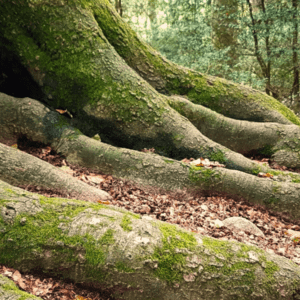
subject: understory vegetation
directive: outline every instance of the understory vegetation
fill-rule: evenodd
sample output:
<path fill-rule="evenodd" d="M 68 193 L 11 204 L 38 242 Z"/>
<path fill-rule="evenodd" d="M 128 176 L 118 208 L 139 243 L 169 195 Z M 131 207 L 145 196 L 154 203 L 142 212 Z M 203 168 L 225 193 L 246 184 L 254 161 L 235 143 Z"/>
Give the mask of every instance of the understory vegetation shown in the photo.
<path fill-rule="evenodd" d="M 178 64 L 195 70 L 205 74 L 221 77 L 234 82 L 251 86 L 267 93 L 298 112 L 299 92 L 299 49 L 298 40 L 299 8 L 296 0 L 222 0 L 168 0 L 149 0 L 142 3 L 136 0 L 122 1 L 122 18 L 137 32 L 140 37 L 170 60 Z M 119 1 L 109 0 L 117 6 Z"/>

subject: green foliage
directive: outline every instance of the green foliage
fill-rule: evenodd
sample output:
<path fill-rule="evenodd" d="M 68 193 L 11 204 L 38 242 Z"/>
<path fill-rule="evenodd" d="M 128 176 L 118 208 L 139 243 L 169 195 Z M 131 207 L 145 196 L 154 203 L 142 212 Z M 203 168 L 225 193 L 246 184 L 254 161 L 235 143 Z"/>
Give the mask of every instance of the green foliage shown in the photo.
<path fill-rule="evenodd" d="M 274 197 L 271 197 L 270 199 L 263 201 L 267 204 L 275 204 L 279 202 L 280 200 Z"/>
<path fill-rule="evenodd" d="M 269 145 L 266 145 L 266 146 L 260 149 L 257 149 L 257 152 L 260 154 L 264 155 L 266 157 L 270 157 L 276 152 L 273 150 L 273 146 Z"/>
<path fill-rule="evenodd" d="M 124 215 L 124 216 L 120 225 L 123 229 L 125 231 L 132 231 L 132 225 L 131 227 L 132 222 L 129 216 L 128 215 Z"/>
<path fill-rule="evenodd" d="M 264 91 L 266 86 L 266 73 L 263 66 L 269 67 L 272 91 L 280 92 L 277 98 L 281 99 L 289 95 L 293 82 L 293 33 L 300 18 L 300 8 L 296 12 L 292 5 L 292 0 L 271 0 L 265 1 L 265 7 L 252 5 L 252 14 L 247 0 L 226 0 L 227 6 L 221 5 L 225 1 L 183 0 L 151 0 L 141 3 L 136 0 L 127 0 L 128 13 L 124 18 L 140 36 L 170 60 L 176 63 L 210 75 L 219 76 L 238 83 L 246 84 Z M 220 24 L 217 30 L 237 34 L 236 44 L 223 47 L 216 47 L 216 36 L 214 23 Z M 238 5 L 238 9 L 227 9 L 230 3 Z M 143 23 L 137 18 L 133 22 L 132 16 L 147 18 Z M 238 56 L 236 60 L 232 61 L 230 55 L 234 51 Z M 257 35 L 257 53 L 255 48 L 254 31 Z M 263 63 L 259 63 L 258 56 L 260 56 Z M 300 57 L 299 46 L 296 51 Z M 294 13 L 297 18 L 291 18 Z"/>

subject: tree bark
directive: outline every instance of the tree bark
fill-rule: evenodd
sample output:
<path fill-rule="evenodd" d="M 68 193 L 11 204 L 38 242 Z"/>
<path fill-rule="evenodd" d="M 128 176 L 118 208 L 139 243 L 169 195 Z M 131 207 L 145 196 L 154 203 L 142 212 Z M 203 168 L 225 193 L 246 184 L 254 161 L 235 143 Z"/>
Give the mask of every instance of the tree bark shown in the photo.
<path fill-rule="evenodd" d="M 122 17 L 123 13 L 123 9 L 122 5 L 121 0 L 115 0 L 115 8 L 118 13 L 119 13 L 120 17 Z"/>
<path fill-rule="evenodd" d="M 293 14 L 294 27 L 293 36 L 293 61 L 294 71 L 293 69 L 294 76 L 294 80 L 292 90 L 292 95 L 296 95 L 297 99 L 297 103 L 300 99 L 299 90 L 300 90 L 299 83 L 299 74 L 298 55 L 296 50 L 298 47 L 298 25 L 297 16 L 298 8 L 298 4 L 296 0 L 293 0 L 292 3 L 294 11 Z"/>
<path fill-rule="evenodd" d="M 42 300 L 42 298 L 34 296 L 18 289 L 16 285 L 13 281 L 6 277 L 0 274 L 0 298 L 4 300 L 20 300 L 18 299 L 27 300 Z"/>
<path fill-rule="evenodd" d="M 212 190 L 229 193 L 241 196 L 250 201 L 265 205 L 274 210 L 289 213 L 292 219 L 300 218 L 300 209 L 298 202 L 300 195 L 299 187 L 300 175 L 292 172 L 283 172 L 278 181 L 258 177 L 244 172 L 217 167 L 212 170 L 202 167 L 195 167 L 167 157 L 113 146 L 97 141 L 82 134 L 79 130 L 72 127 L 64 116 L 50 110 L 37 101 L 29 98 L 19 99 L 2 94 L 0 98 L 2 107 L 0 115 L 3 120 L 12 120 L 13 124 L 6 123 L 1 131 L 5 136 L 6 140 L 16 136 L 26 135 L 30 140 L 41 142 L 48 145 L 54 150 L 62 155 L 69 163 L 86 167 L 122 178 L 132 180 L 139 184 L 156 186 L 168 190 L 180 188 Z M 0 178 L 11 184 L 35 184 L 44 187 L 55 187 L 61 191 L 72 191 L 75 187 L 78 194 L 86 186 L 78 187 L 67 177 L 55 180 L 55 176 L 61 176 L 54 168 L 44 166 L 43 162 L 32 161 L 31 165 L 27 163 L 30 159 L 28 155 L 9 147 L 3 145 L 0 149 L 2 155 L 1 159 Z M 92 195 L 94 200 L 101 196 L 103 200 L 108 200 L 106 192 L 91 189 L 86 197 Z M 259 170 L 267 172 L 273 172 L 268 166 L 261 165 Z M 290 125 L 269 124 L 271 126 L 287 126 L 291 129 L 298 129 L 298 126 Z M 242 155 L 235 153 L 236 161 L 245 160 Z M 208 141 L 210 146 L 214 143 Z"/>
<path fill-rule="evenodd" d="M 238 50 L 237 39 L 239 32 L 239 30 L 235 28 L 229 27 L 229 24 L 237 25 L 237 20 L 229 16 L 232 14 L 236 14 L 239 9 L 239 1 L 235 0 L 228 0 L 224 1 L 220 0 L 216 0 L 214 4 L 216 8 L 213 13 L 212 27 L 213 31 L 213 42 L 214 46 L 218 49 L 222 49 L 226 48 L 230 46 L 230 50 L 229 50 L 228 54 L 230 58 L 229 65 L 232 67 L 237 64 L 239 59 Z M 220 11 L 219 9 L 223 6 L 226 8 Z M 226 20 L 225 14 L 228 18 Z"/>
<path fill-rule="evenodd" d="M 109 201 L 112 197 L 106 192 L 97 188 L 90 186 L 83 182 L 77 180 L 70 175 L 43 161 L 19 150 L 7 146 L 0 143 L 0 175 L 1 179 L 14 185 L 26 185 L 33 184 L 42 188 L 48 188 L 59 193 L 68 193 L 73 197 L 80 200 L 99 201 Z"/>
<path fill-rule="evenodd" d="M 190 121 L 203 135 L 236 152 L 244 154 L 252 150 L 256 150 L 264 147 L 268 145 L 274 145 L 273 150 L 279 149 L 283 143 L 293 149 L 295 140 L 299 139 L 300 130 L 299 126 L 274 123 L 251 122 L 232 119 L 217 113 L 203 106 L 194 104 L 184 97 L 175 95 L 170 97 L 169 105 Z M 281 156 L 281 165 L 291 165 L 293 160 L 291 158 L 287 159 L 287 157 Z M 277 157 L 277 163 L 279 160 L 278 153 L 273 155 Z"/>
<path fill-rule="evenodd" d="M 122 209 L 83 201 L 58 198 L 49 198 L 30 193 L 0 181 L 0 191 L 1 199 L 7 199 L 0 204 L 1 210 L 0 262 L 14 267 L 26 272 L 38 267 L 42 268 L 49 274 L 59 273 L 76 282 L 91 283 L 95 286 L 118 287 L 113 296 L 123 299 L 233 299 L 288 299 L 300 283 L 300 271 L 298 266 L 288 259 L 264 251 L 254 246 L 247 246 L 243 243 L 223 241 L 188 232 L 177 225 L 172 225 L 146 216 L 142 217 Z"/>
<path fill-rule="evenodd" d="M 282 165 L 299 167 L 299 119 L 286 107 L 264 93 L 178 66 L 167 60 L 138 38 L 107 0 L 97 0 L 88 3 L 76 0 L 0 1 L 0 57 L 5 83 L 0 83 L 0 139 L 16 140 L 23 137 L 46 144 L 65 157 L 68 162 L 134 181 L 143 185 L 152 185 L 166 189 L 183 188 L 221 191 L 242 196 L 247 200 L 262 204 L 273 210 L 289 213 L 291 219 L 299 219 L 299 174 L 288 172 L 278 172 L 248 159 L 241 154 L 254 149 L 268 149 L 274 161 Z M 124 292 L 124 299 L 191 299 L 220 299 L 221 294 L 226 299 L 259 299 L 280 299 L 279 284 L 283 284 L 286 295 L 292 295 L 295 287 L 299 284 L 299 267 L 287 260 L 258 251 L 257 255 L 241 244 L 239 251 L 233 244 L 194 235 L 162 222 L 150 221 L 116 208 L 101 210 L 99 204 L 73 201 L 74 205 L 62 205 L 60 200 L 52 200 L 56 214 L 64 212 L 73 218 L 69 223 L 56 218 L 49 220 L 47 216 L 51 200 L 34 196 L 23 197 L 24 191 L 16 189 L 13 198 L 9 198 L 8 187 L 3 181 L 0 222 L 0 262 L 25 270 L 33 268 L 38 263 L 45 269 L 54 270 L 61 266 L 61 272 L 78 281 L 94 281 L 109 285 L 120 284 Z M 0 145 L 0 179 L 13 185 L 34 184 L 44 187 L 56 187 L 59 191 L 74 193 L 74 197 L 94 201 L 110 198 L 104 192 L 82 184 L 77 185 L 69 177 L 37 160 L 29 160 L 27 155 L 10 147 Z M 186 157 L 205 158 L 223 163 L 226 168 L 218 167 L 212 170 L 199 166 L 192 166 L 179 161 Z M 10 96 L 18 85 L 17 78 L 23 78 L 29 87 L 20 90 L 18 95 Z M 135 223 L 129 233 L 119 224 L 124 218 Z M 278 175 L 280 181 L 257 177 L 260 172 Z M 154 147 L 163 155 L 144 153 L 135 150 Z M 69 110 L 69 120 L 54 109 Z M 216 256 L 217 248 L 225 249 L 224 258 Z M 89 214 L 93 216 L 94 228 L 90 230 Z M 91 138 L 96 134 L 100 134 L 102 143 Z M 44 233 L 49 230 L 54 234 L 53 239 Z M 284 264 L 288 267 L 291 277 L 287 276 Z M 16 259 L 9 256 L 13 249 Z M 114 219 L 104 216 L 107 211 Z M 31 236 L 40 241 L 36 245 Z M 17 230 L 22 238 L 16 239 Z"/>

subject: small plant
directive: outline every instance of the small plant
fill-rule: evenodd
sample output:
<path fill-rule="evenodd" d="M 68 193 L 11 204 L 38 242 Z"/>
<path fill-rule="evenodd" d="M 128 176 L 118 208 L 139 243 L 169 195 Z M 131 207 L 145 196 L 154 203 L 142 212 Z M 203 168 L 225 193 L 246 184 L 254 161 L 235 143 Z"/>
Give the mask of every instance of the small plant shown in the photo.
<path fill-rule="evenodd" d="M 296 237 L 292 239 L 292 240 L 295 245 L 300 244 L 300 237 Z"/>

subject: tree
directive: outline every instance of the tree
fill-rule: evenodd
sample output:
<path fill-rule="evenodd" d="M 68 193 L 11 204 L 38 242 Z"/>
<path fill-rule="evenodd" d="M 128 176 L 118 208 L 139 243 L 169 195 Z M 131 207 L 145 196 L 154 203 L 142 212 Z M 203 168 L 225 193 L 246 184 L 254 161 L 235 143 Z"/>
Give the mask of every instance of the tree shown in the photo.
<path fill-rule="evenodd" d="M 237 49 L 238 43 L 237 39 L 239 31 L 235 28 L 233 26 L 229 26 L 229 24 L 237 25 L 238 22 L 236 17 L 231 18 L 231 14 L 236 15 L 240 4 L 238 0 L 228 0 L 224 1 L 220 0 L 215 0 L 214 6 L 214 11 L 212 21 L 212 27 L 214 35 L 213 41 L 214 45 L 217 49 L 222 49 L 230 47 L 228 54 L 230 58 L 229 65 L 232 67 L 238 63 L 238 56 Z"/>
<path fill-rule="evenodd" d="M 161 20 L 159 24 L 168 23 L 167 29 L 161 29 L 159 25 L 146 32 L 148 42 L 174 62 L 187 67 L 242 83 L 246 83 L 266 91 L 274 97 L 281 101 L 286 101 L 290 94 L 292 99 L 294 93 L 291 88 L 294 82 L 298 82 L 294 68 L 289 68 L 292 62 L 298 69 L 297 63 L 293 63 L 298 52 L 296 41 L 299 14 L 297 9 L 292 9 L 292 1 L 256 0 L 231 1 L 208 1 L 204 4 L 197 0 L 189 1 L 178 0 L 163 4 L 161 9 L 167 14 L 167 18 Z M 290 106 L 294 109 L 298 112 L 297 106 Z M 135 27 L 140 34 L 139 27 Z M 295 75 L 291 76 L 293 71 Z"/>
<path fill-rule="evenodd" d="M 2 76 L 0 86 L 0 134 L 2 139 L 16 140 L 24 137 L 46 144 L 65 157 L 68 162 L 97 170 L 146 185 L 152 185 L 167 189 L 183 188 L 221 191 L 242 196 L 250 201 L 263 204 L 271 209 L 288 213 L 293 220 L 299 218 L 299 175 L 291 172 L 277 172 L 266 165 L 261 165 L 243 156 L 253 149 L 269 154 L 276 164 L 299 167 L 299 120 L 292 111 L 270 96 L 247 87 L 181 67 L 169 61 L 140 39 L 122 19 L 107 0 L 86 1 L 74 0 L 17 0 L 13 2 L 0 0 L 0 40 Z M 75 186 L 71 179 L 14 149 L 0 144 L 0 200 L 0 263 L 28 270 L 39 265 L 48 272 L 57 270 L 67 278 L 85 282 L 91 281 L 114 286 L 117 282 L 122 289 L 124 299 L 171 298 L 183 299 L 194 297 L 200 299 L 210 294 L 212 299 L 224 298 L 255 299 L 260 296 L 266 299 L 279 299 L 293 295 L 300 281 L 300 268 L 288 260 L 240 243 L 221 242 L 179 229 L 175 226 L 140 218 L 125 211 L 77 200 L 64 204 L 65 200 L 50 200 L 11 186 L 21 184 L 55 185 L 58 190 L 68 190 L 81 200 L 109 199 L 107 193 L 82 186 Z M 185 157 L 206 158 L 223 163 L 225 168 L 206 169 L 203 165 L 193 166 L 180 162 Z M 258 177 L 259 172 L 278 176 L 281 181 Z M 158 151 L 158 155 L 136 151 L 153 147 Z M 59 114 L 56 109 L 68 111 L 68 118 Z M 91 139 L 97 132 L 101 137 L 101 142 Z M 52 181 L 57 177 L 62 178 L 62 182 Z"/>
<path fill-rule="evenodd" d="M 300 102 L 299 99 L 299 74 L 298 55 L 297 51 L 298 43 L 298 24 L 297 20 L 298 4 L 296 0 L 293 0 L 292 3 L 294 9 L 293 16 L 294 23 L 293 40 L 293 62 L 294 80 L 292 90 L 292 94 L 297 95 L 298 99 L 298 102 Z"/>
<path fill-rule="evenodd" d="M 215 50 L 210 42 L 211 36 L 210 24 L 208 15 L 201 12 L 206 6 L 198 0 L 192 1 L 176 0 L 169 3 L 160 2 L 159 9 L 164 12 L 164 16 L 155 19 L 155 26 L 151 26 L 151 30 L 146 31 L 146 41 L 150 43 L 153 47 L 163 53 L 167 58 L 176 63 L 187 67 L 199 70 L 203 72 L 213 71 L 214 75 L 219 74 L 221 77 L 220 66 L 220 58 L 224 58 L 224 54 L 228 49 Z M 140 33 L 141 29 L 138 27 L 134 28 Z M 153 24 L 153 18 L 150 23 Z"/>
<path fill-rule="evenodd" d="M 292 42 L 293 64 L 297 69 L 297 50 L 298 18 L 297 3 L 287 3 L 286 1 L 260 0 L 255 1 L 247 0 L 245 1 L 239 1 L 244 15 L 249 15 L 240 18 L 236 12 L 232 17 L 239 19 L 239 25 L 231 24 L 229 26 L 240 29 L 241 34 L 239 35 L 240 45 L 246 50 L 247 48 L 248 55 L 254 55 L 256 58 L 261 70 L 261 76 L 266 80 L 265 90 L 268 95 L 272 92 L 273 97 L 279 99 L 281 94 L 280 89 L 274 83 L 280 79 L 274 77 L 279 77 L 280 73 L 284 72 L 285 76 L 289 73 L 283 63 L 286 59 L 289 51 L 288 41 L 287 37 L 292 36 Z M 299 78 L 294 68 L 294 85 L 296 90 L 299 83 Z M 293 6 L 293 17 L 291 22 L 290 15 L 291 11 L 290 4 Z M 249 39 L 247 32 L 247 27 L 250 31 L 253 38 Z M 294 94 L 292 87 L 291 94 Z M 285 44 L 281 43 L 284 39 Z M 251 44 L 251 39 L 254 41 Z M 289 29 L 294 28 L 293 31 Z M 273 82 L 271 85 L 271 78 Z M 240 28 L 246 28 L 243 30 Z"/>
<path fill-rule="evenodd" d="M 283 30 L 275 24 L 276 18 L 281 19 L 282 15 L 274 12 L 274 8 L 276 4 L 271 1 L 261 0 L 257 0 L 235 1 L 230 0 L 226 1 L 215 1 L 213 29 L 215 37 L 214 41 L 215 47 L 230 47 L 231 55 L 231 62 L 235 52 L 235 66 L 238 61 L 237 58 L 242 58 L 243 55 L 250 56 L 255 56 L 260 68 L 259 76 L 265 79 L 265 90 L 268 95 L 272 92 L 273 97 L 278 98 L 278 94 L 274 86 L 271 86 L 271 71 L 271 67 L 274 63 L 274 51 L 276 51 L 274 40 L 274 32 L 271 31 L 271 27 L 276 28 L 276 33 Z M 240 69 L 241 64 L 237 64 Z"/>
<path fill-rule="evenodd" d="M 263 75 L 266 80 L 266 86 L 265 91 L 269 96 L 271 92 L 271 64 L 272 60 L 271 56 L 270 33 L 270 25 L 273 23 L 269 15 L 267 15 L 266 6 L 265 0 L 259 0 L 256 4 L 256 8 L 261 7 L 262 14 L 259 14 L 258 20 L 254 16 L 254 9 L 252 4 L 250 0 L 247 0 L 247 3 L 251 20 L 251 24 L 250 26 L 253 37 L 255 50 L 254 49 L 255 56 L 261 68 Z M 261 35 L 264 37 L 266 57 L 264 60 L 259 44 L 259 38 L 260 40 L 259 33 L 260 31 L 264 31 Z M 277 98 L 279 96 L 273 91 L 272 95 Z"/>
<path fill-rule="evenodd" d="M 121 0 L 116 0 L 115 4 L 115 8 L 117 12 L 118 12 L 121 17 L 122 17 L 123 13 L 123 10 Z"/>

